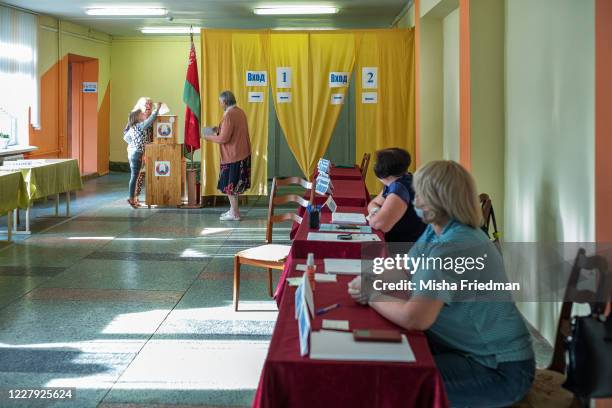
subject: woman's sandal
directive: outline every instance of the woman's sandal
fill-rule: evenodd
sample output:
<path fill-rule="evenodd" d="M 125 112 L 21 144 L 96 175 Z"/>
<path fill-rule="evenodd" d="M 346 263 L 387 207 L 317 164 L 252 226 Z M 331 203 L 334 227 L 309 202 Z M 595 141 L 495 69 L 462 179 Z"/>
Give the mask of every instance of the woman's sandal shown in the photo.
<path fill-rule="evenodd" d="M 132 201 L 134 200 L 128 199 L 127 201 L 132 207 L 132 208 L 136 209 L 140 208 L 140 205 L 136 202 Z"/>

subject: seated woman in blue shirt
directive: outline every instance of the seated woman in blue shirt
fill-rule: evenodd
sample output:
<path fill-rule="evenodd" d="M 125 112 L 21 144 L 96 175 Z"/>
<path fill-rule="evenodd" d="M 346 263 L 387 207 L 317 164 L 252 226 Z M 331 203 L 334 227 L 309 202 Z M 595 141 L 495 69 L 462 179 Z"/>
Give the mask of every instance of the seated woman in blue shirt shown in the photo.
<path fill-rule="evenodd" d="M 376 152 L 376 163 L 374 167 L 374 173 L 384 186 L 383 190 L 368 204 L 368 222 L 373 228 L 383 231 L 387 242 L 416 242 L 425 229 L 425 225 L 416 214 L 413 207 L 414 193 L 412 185 L 412 175 L 407 171 L 411 163 L 411 158 L 408 152 L 399 148 L 388 148 Z"/>
<path fill-rule="evenodd" d="M 371 291 L 372 285 L 358 278 L 349 283 L 348 293 L 358 302 L 367 304 L 389 320 L 406 329 L 425 331 L 437 366 L 443 380 L 452 407 L 494 407 L 509 406 L 521 400 L 530 389 L 534 377 L 535 365 L 530 335 L 522 318 L 507 290 L 452 289 L 449 284 L 469 281 L 508 283 L 500 253 L 480 228 L 482 217 L 473 177 L 462 167 L 454 161 L 437 161 L 429 163 L 417 171 L 414 177 L 414 186 L 416 193 L 415 206 L 417 213 L 429 225 L 407 256 L 428 260 L 410 271 L 415 290 L 409 292 L 406 300 Z M 424 283 L 431 282 L 446 282 L 450 286 L 439 288 L 427 287 Z M 479 267 L 466 268 L 468 257 L 482 262 Z M 452 260 L 450 268 L 435 263 L 436 259 Z"/>

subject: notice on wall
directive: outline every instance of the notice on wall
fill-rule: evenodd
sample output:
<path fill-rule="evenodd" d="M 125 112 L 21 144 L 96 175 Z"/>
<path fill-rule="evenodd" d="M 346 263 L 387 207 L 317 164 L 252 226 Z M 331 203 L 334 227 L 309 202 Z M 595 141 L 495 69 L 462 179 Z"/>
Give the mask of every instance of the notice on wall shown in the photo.
<path fill-rule="evenodd" d="M 362 95 L 362 103 L 365 104 L 376 104 L 377 102 L 377 92 L 363 92 Z"/>
<path fill-rule="evenodd" d="M 331 95 L 331 104 L 334 105 L 339 105 L 344 104 L 344 94 L 340 93 L 336 93 Z"/>
<path fill-rule="evenodd" d="M 277 103 L 290 103 L 291 101 L 291 92 L 278 92 L 277 95 Z"/>
<path fill-rule="evenodd" d="M 165 177 L 169 177 L 170 175 L 170 161 L 156 161 L 155 164 L 155 176 L 158 177 L 160 176 Z"/>
<path fill-rule="evenodd" d="M 276 67 L 276 88 L 291 88 L 292 73 L 292 69 L 289 67 Z"/>
<path fill-rule="evenodd" d="M 264 99 L 264 93 L 262 92 L 248 92 L 248 102 L 251 103 L 263 103 Z"/>
<path fill-rule="evenodd" d="M 267 86 L 267 72 L 265 71 L 247 71 L 246 74 L 246 86 Z"/>
<path fill-rule="evenodd" d="M 369 89 L 376 89 L 378 80 L 378 67 L 362 67 L 362 88 Z"/>
<path fill-rule="evenodd" d="M 82 85 L 83 85 L 82 92 L 85 93 L 97 93 L 97 89 L 98 83 L 96 82 L 83 82 Z"/>
<path fill-rule="evenodd" d="M 331 88 L 342 87 L 347 87 L 348 85 L 349 80 L 349 76 L 348 72 L 330 72 L 329 75 L 329 87 Z"/>

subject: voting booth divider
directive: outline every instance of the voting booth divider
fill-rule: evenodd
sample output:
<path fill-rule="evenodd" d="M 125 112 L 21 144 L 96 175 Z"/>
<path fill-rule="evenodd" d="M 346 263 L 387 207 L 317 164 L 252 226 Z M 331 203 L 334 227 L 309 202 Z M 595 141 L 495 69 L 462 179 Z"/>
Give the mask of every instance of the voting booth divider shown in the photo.
<path fill-rule="evenodd" d="M 185 167 L 183 154 L 183 145 L 178 143 L 177 120 L 177 115 L 159 115 L 156 119 L 153 126 L 153 142 L 145 146 L 146 176 L 146 205 L 151 206 L 178 206 L 182 204 L 182 199 L 185 176 Z"/>
<path fill-rule="evenodd" d="M 247 115 L 252 148 L 251 188 L 246 195 L 267 195 L 268 99 L 272 98 L 276 114 L 290 149 L 305 177 L 310 177 L 319 158 L 325 155 L 354 73 L 356 78 L 355 158 L 388 147 L 400 147 L 409 151 L 415 158 L 415 106 L 414 31 L 410 29 L 395 29 L 308 31 L 233 30 L 201 29 L 202 74 L 201 78 L 203 126 L 218 126 L 223 114 L 217 97 L 223 90 L 233 90 L 239 105 Z M 216 188 L 219 171 L 219 147 L 212 143 L 202 143 L 202 180 L 201 196 L 221 195 Z M 367 177 L 367 186 L 370 191 L 379 191 L 380 183 L 372 176 Z"/>

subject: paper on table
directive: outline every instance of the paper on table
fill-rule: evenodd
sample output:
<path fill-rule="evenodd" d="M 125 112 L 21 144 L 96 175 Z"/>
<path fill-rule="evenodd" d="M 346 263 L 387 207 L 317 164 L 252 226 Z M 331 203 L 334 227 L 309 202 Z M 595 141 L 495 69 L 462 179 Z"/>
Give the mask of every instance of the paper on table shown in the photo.
<path fill-rule="evenodd" d="M 324 329 L 331 330 L 335 330 L 348 331 L 349 329 L 349 321 L 347 320 L 339 320 L 323 319 L 322 322 L 322 328 Z"/>
<path fill-rule="evenodd" d="M 376 242 L 381 240 L 376 234 L 351 234 L 351 240 L 344 240 L 337 237 L 342 234 L 334 233 L 325 233 L 309 232 L 307 236 L 307 240 L 314 241 L 339 242 Z"/>
<path fill-rule="evenodd" d="M 349 233 L 372 233 L 372 227 L 365 225 L 354 225 L 347 224 L 343 225 L 337 224 L 320 224 L 319 231 L 323 231 Z"/>
<path fill-rule="evenodd" d="M 328 258 L 324 258 L 324 264 L 325 272 L 328 274 L 355 275 L 359 275 L 361 272 L 361 267 L 362 267 L 360 259 L 346 259 Z"/>
<path fill-rule="evenodd" d="M 301 275 L 300 277 L 290 277 L 286 279 L 289 286 L 295 287 L 300 285 L 302 279 Z"/>
<path fill-rule="evenodd" d="M 360 213 L 349 213 L 333 212 L 332 215 L 332 223 L 337 224 L 351 224 L 366 225 L 366 220 L 364 214 Z"/>
<path fill-rule="evenodd" d="M 403 333 L 401 343 L 379 342 L 358 342 L 354 340 L 352 333 L 322 330 L 317 332 L 311 332 L 310 351 L 310 358 L 320 360 L 368 361 L 411 362 L 416 361 L 414 354 L 405 335 Z"/>
<path fill-rule="evenodd" d="M 320 283 L 329 282 L 337 282 L 337 280 L 336 275 L 330 275 L 322 273 L 315 273 L 315 282 L 322 282 Z"/>

